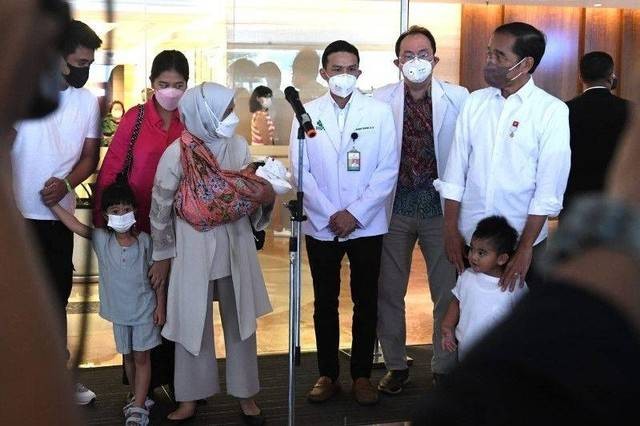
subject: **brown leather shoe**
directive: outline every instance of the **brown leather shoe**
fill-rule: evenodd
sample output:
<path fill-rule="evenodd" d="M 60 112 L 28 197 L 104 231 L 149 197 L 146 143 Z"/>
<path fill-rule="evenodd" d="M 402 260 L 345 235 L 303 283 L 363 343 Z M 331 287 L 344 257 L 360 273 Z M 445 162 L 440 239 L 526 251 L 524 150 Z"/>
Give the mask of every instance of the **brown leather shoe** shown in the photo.
<path fill-rule="evenodd" d="M 318 402 L 323 402 L 329 399 L 337 393 L 340 389 L 340 384 L 336 381 L 334 382 L 330 377 L 326 376 L 321 376 L 316 383 L 307 396 L 308 401 L 317 403 Z"/>
<path fill-rule="evenodd" d="M 360 377 L 355 380 L 353 384 L 352 391 L 355 399 L 359 404 L 364 405 L 373 405 L 378 403 L 378 391 L 372 384 L 369 378 L 364 377 Z"/>

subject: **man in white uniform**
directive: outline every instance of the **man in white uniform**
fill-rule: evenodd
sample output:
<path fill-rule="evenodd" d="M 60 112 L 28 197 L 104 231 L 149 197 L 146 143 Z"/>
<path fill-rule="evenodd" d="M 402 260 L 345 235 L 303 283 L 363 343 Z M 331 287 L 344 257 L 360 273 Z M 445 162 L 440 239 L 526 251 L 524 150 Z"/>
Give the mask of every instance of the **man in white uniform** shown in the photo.
<path fill-rule="evenodd" d="M 526 283 L 533 291 L 543 280 L 529 270 L 531 263 L 543 253 L 547 235 L 547 218 L 557 216 L 561 210 L 570 166 L 570 155 L 568 109 L 564 102 L 552 96 L 536 86 L 531 76 L 542 59 L 546 43 L 544 35 L 530 24 L 514 22 L 499 27 L 495 30 L 488 47 L 484 76 L 490 87 L 472 93 L 464 106 L 457 123 L 455 137 L 444 176 L 436 185 L 445 201 L 445 246 L 448 257 L 461 273 L 464 269 L 464 251 L 478 222 L 487 216 L 504 215 L 519 233 L 518 246 L 499 282 L 503 288 L 513 290 L 526 276 Z"/>
<path fill-rule="evenodd" d="M 379 382 L 378 389 L 388 394 L 398 394 L 409 379 L 406 349 L 405 300 L 414 246 L 418 242 L 426 263 L 430 295 L 433 303 L 434 330 L 433 334 L 434 352 L 430 365 L 434 380 L 441 374 L 447 374 L 456 364 L 456 354 L 442 350 L 436 342 L 440 342 L 440 324 L 451 299 L 451 293 L 456 281 L 455 269 L 446 256 L 444 249 L 442 202 L 432 182 L 444 171 L 452 141 L 457 117 L 468 95 L 468 89 L 440 81 L 431 75 L 439 60 L 436 54 L 436 40 L 428 29 L 414 25 L 398 37 L 395 46 L 396 58 L 394 64 L 403 72 L 404 80 L 381 88 L 374 93 L 374 98 L 384 101 L 392 107 L 395 120 L 398 149 L 401 153 L 399 174 L 393 202 L 393 212 L 389 229 L 383 240 L 378 300 L 378 323 L 377 330 L 388 372 Z"/>
<path fill-rule="evenodd" d="M 59 204 L 72 213 L 75 207 L 75 188 L 95 171 L 98 159 L 98 146 L 100 135 L 100 113 L 96 97 L 87 89 L 82 88 L 88 79 L 90 65 L 94 60 L 94 52 L 103 43 L 92 29 L 80 21 L 71 21 L 62 45 L 63 58 L 66 63 L 61 82 L 60 105 L 54 113 L 41 119 L 23 121 L 14 126 L 17 133 L 11 154 L 15 200 L 22 216 L 26 219 L 38 242 L 41 256 L 50 275 L 48 280 L 51 284 L 64 333 L 61 341 L 66 347 L 66 308 L 72 285 L 73 263 L 73 233 L 57 219 L 45 204 Z M 76 385 L 76 403 L 86 404 L 95 398 L 95 394 L 80 384 Z"/>
<path fill-rule="evenodd" d="M 352 331 L 351 376 L 353 380 L 353 393 L 357 402 L 364 405 L 378 403 L 378 393 L 370 380 L 376 331 L 378 278 L 383 234 L 387 233 L 390 216 L 389 200 L 397 178 L 399 155 L 395 141 L 395 131 L 391 109 L 388 105 L 363 95 L 356 89 L 356 81 L 360 74 L 358 50 L 346 41 L 339 40 L 328 45 L 323 54 L 320 74 L 329 84 L 330 92 L 306 105 L 306 110 L 312 119 L 319 134 L 307 142 L 303 153 L 303 171 L 297 168 L 298 161 L 297 122 L 291 128 L 290 155 L 294 176 L 303 173 L 304 208 L 308 219 L 303 226 L 314 288 L 314 320 L 320 377 L 307 398 L 313 402 L 322 402 L 333 396 L 338 390 L 339 364 L 338 360 L 339 332 L 338 299 L 340 292 L 340 266 L 345 253 L 349 260 L 351 272 L 350 288 L 354 307 Z"/>

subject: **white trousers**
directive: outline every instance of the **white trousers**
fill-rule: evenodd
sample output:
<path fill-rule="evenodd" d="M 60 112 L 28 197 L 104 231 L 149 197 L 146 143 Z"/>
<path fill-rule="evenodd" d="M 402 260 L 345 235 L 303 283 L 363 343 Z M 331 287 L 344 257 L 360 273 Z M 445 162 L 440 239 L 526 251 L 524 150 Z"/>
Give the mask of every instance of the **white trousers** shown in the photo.
<path fill-rule="evenodd" d="M 230 276 L 209 283 L 208 296 L 209 301 L 199 356 L 194 356 L 177 342 L 175 346 L 175 396 L 177 401 L 193 401 L 207 398 L 219 392 L 220 388 L 213 333 L 212 304 L 215 294 L 219 303 L 224 335 L 226 355 L 226 383 L 227 393 L 239 398 L 250 398 L 259 392 L 259 383 L 257 359 L 256 337 L 255 333 L 244 341 L 240 339 L 238 320 L 233 284 Z"/>

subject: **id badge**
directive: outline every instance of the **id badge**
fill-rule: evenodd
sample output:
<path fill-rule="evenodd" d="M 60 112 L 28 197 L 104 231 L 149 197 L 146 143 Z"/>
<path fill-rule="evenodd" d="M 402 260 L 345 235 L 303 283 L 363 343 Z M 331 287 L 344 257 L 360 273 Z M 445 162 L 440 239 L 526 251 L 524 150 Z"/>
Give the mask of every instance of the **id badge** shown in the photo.
<path fill-rule="evenodd" d="M 360 163 L 361 161 L 360 152 L 354 149 L 352 150 L 347 152 L 347 170 L 350 171 L 360 171 Z"/>

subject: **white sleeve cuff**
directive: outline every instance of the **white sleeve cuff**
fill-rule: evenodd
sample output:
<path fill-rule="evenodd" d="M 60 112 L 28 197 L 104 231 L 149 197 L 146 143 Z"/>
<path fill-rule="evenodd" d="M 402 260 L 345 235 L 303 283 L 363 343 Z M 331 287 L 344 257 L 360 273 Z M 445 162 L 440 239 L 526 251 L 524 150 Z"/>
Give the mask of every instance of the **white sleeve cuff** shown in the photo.
<path fill-rule="evenodd" d="M 163 249 L 165 250 L 154 249 L 152 255 L 152 260 L 155 261 L 161 261 L 163 260 L 175 258 L 177 254 L 176 251 L 175 247 L 170 247 L 172 248 Z"/>
<path fill-rule="evenodd" d="M 464 191 L 464 187 L 454 184 L 446 182 L 440 179 L 436 179 L 433 183 L 434 187 L 440 194 L 443 199 L 447 199 L 460 202 L 462 199 Z"/>
<path fill-rule="evenodd" d="M 540 199 L 534 198 L 531 203 L 529 208 L 528 215 L 534 215 L 554 217 L 558 216 L 562 208 L 562 200 L 555 197 L 550 197 L 545 199 Z"/>

